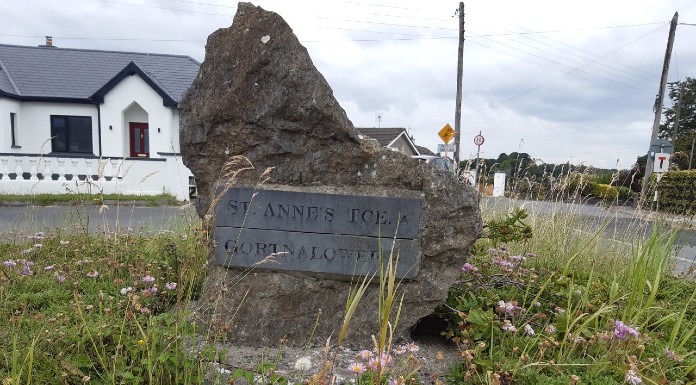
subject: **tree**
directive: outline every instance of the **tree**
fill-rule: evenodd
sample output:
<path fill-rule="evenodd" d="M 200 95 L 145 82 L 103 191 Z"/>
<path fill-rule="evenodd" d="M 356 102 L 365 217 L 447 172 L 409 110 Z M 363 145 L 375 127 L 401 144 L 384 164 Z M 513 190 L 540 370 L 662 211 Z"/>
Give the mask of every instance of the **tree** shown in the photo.
<path fill-rule="evenodd" d="M 683 81 L 672 82 L 668 84 L 669 90 L 668 96 L 672 102 L 671 106 L 663 110 L 663 122 L 660 126 L 659 137 L 674 141 L 673 135 L 673 131 L 680 91 L 681 85 L 684 84 L 684 93 L 680 112 L 679 127 L 675 145 L 675 152 L 684 152 L 688 154 L 691 149 L 692 140 L 696 137 L 696 79 L 688 77 Z"/>

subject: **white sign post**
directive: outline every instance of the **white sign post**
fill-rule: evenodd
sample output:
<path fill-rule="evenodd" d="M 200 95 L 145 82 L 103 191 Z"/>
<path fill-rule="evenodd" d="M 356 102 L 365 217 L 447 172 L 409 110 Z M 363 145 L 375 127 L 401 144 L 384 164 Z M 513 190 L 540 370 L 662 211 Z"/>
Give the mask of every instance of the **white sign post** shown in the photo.
<path fill-rule="evenodd" d="M 500 197 L 504 196 L 506 179 L 506 173 L 502 172 L 498 172 L 494 174 L 494 184 L 492 197 Z"/>
<path fill-rule="evenodd" d="M 668 171 L 669 167 L 670 155 L 669 153 L 659 152 L 661 153 L 655 153 L 653 166 L 653 170 L 656 174 L 656 180 L 657 182 L 654 195 L 654 201 L 656 210 L 659 210 L 658 193 L 658 187 L 660 180 L 664 173 Z"/>

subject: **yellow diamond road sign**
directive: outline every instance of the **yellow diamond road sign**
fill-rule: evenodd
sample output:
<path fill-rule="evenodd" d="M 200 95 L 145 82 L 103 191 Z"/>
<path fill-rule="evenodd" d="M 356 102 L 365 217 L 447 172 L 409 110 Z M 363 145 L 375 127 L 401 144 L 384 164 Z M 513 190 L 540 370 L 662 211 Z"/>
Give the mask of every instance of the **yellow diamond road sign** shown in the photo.
<path fill-rule="evenodd" d="M 449 143 L 451 140 L 455 135 L 455 130 L 448 124 L 447 124 L 438 132 L 438 136 L 443 140 L 445 144 Z"/>

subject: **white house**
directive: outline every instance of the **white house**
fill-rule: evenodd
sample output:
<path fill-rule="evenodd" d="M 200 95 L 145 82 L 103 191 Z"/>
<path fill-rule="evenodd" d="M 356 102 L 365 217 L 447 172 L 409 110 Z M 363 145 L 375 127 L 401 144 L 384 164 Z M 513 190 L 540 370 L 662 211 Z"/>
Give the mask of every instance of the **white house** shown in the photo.
<path fill-rule="evenodd" d="M 200 63 L 187 56 L 58 48 L 47 38 L 46 45 L 35 47 L 0 44 L 0 193 L 17 194 L 81 192 L 153 195 L 167 192 L 181 200 L 188 200 L 190 187 L 194 185 L 192 173 L 183 165 L 179 155 L 179 119 L 178 102 L 198 73 Z"/>
<path fill-rule="evenodd" d="M 408 134 L 406 128 L 356 128 L 362 136 L 371 138 L 377 141 L 381 146 L 386 147 L 394 151 L 402 152 L 410 156 L 424 155 L 419 152 L 419 149 L 431 152 L 423 147 L 417 146 L 414 143 L 412 138 Z"/>

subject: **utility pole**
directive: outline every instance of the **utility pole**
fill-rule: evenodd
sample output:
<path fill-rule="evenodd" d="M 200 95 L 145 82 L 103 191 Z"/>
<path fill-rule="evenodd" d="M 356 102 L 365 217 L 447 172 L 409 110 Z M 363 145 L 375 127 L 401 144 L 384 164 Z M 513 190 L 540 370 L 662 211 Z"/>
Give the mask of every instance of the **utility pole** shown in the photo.
<path fill-rule="evenodd" d="M 673 129 L 672 144 L 676 150 L 676 144 L 680 118 L 680 114 L 684 91 L 685 82 L 681 82 L 680 86 L 680 90 L 678 102 L 673 125 Z"/>
<path fill-rule="evenodd" d="M 460 148 L 461 126 L 461 111 L 462 89 L 463 65 L 464 32 L 464 3 L 460 1 L 458 10 L 459 22 L 459 35 L 458 58 L 457 81 L 455 116 L 455 130 L 454 143 L 455 147 L 454 151 L 455 171 L 456 173 L 459 168 L 460 162 Z"/>
<path fill-rule="evenodd" d="M 696 143 L 696 138 L 693 138 L 692 140 L 691 153 L 690 151 L 689 165 L 688 169 L 691 170 L 692 166 L 692 162 L 694 154 L 694 146 Z"/>
<path fill-rule="evenodd" d="M 659 125 L 661 118 L 663 102 L 672 50 L 676 28 L 678 21 L 678 13 L 676 11 L 670 24 L 670 30 L 664 60 L 659 91 L 654 108 L 655 115 L 650 142 L 650 146 L 656 140 L 659 132 Z M 654 160 L 651 154 L 648 152 L 646 167 L 642 185 L 641 196 L 641 200 L 645 199 L 648 184 L 654 165 Z"/>

